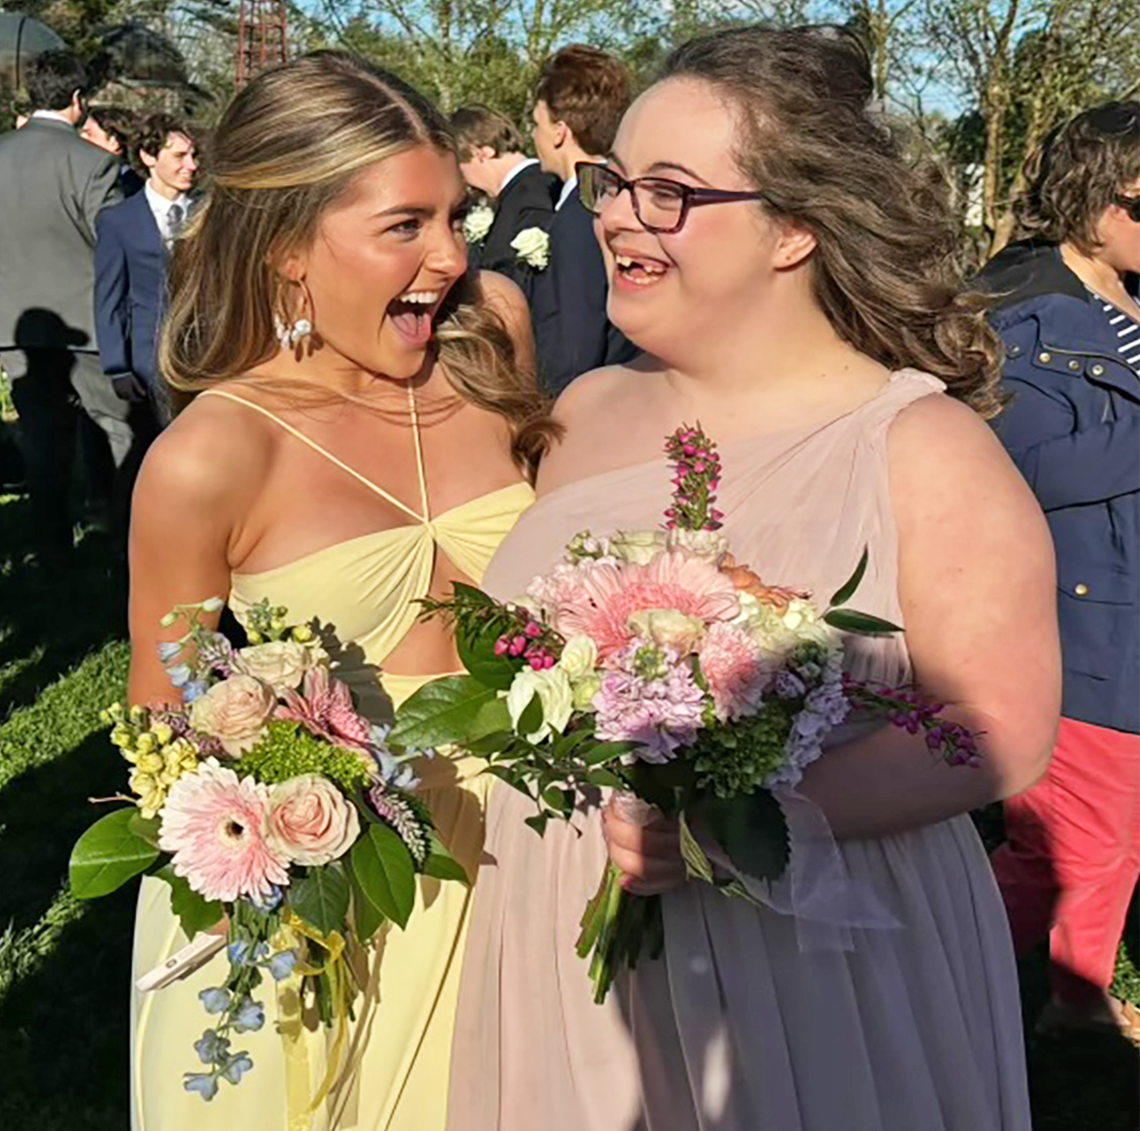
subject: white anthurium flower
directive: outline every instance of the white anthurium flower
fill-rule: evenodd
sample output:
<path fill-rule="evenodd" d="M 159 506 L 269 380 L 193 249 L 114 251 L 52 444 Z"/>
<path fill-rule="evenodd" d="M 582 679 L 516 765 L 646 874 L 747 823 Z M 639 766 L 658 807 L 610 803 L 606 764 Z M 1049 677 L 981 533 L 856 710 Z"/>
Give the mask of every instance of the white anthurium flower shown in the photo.
<path fill-rule="evenodd" d="M 516 251 L 519 258 L 528 265 L 537 270 L 541 270 L 549 266 L 549 259 L 550 239 L 548 233 L 537 227 L 532 227 L 519 232 L 511 242 L 512 249 Z"/>

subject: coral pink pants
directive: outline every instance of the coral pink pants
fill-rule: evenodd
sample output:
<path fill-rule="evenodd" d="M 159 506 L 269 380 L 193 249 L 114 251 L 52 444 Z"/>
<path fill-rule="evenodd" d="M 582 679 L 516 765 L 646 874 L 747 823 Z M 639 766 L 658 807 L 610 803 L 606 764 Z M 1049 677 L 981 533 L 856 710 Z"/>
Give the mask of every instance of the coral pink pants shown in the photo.
<path fill-rule="evenodd" d="M 1050 979 L 1054 995 L 1063 1001 L 1080 1003 L 1108 990 L 1127 912 L 1140 872 L 1140 737 L 1063 718 L 1050 766 L 1045 777 L 1025 793 L 1007 800 L 1004 807 L 1008 841 L 993 854 L 994 870 L 1005 901 L 1017 954 L 1024 955 L 1049 932 L 1052 965 Z"/>

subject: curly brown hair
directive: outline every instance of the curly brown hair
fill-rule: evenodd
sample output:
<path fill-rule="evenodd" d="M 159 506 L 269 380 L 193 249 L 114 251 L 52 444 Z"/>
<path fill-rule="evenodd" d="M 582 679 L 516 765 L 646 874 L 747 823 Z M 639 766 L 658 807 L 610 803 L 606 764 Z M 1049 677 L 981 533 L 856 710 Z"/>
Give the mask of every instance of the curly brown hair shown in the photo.
<path fill-rule="evenodd" d="M 1140 180 L 1140 100 L 1112 101 L 1086 111 L 1055 128 L 1029 158 L 1027 170 L 1028 189 L 1017 210 L 1024 233 L 1051 244 L 1068 243 L 1089 256 L 1098 251 L 1097 227 L 1105 211 L 1125 188 Z"/>
<path fill-rule="evenodd" d="M 292 249 L 304 247 L 315 238 L 324 212 L 348 190 L 357 172 L 421 144 L 454 155 L 455 143 L 445 120 L 429 102 L 398 78 L 346 52 L 320 50 L 258 75 L 230 104 L 213 138 L 213 184 L 204 204 L 193 213 L 186 234 L 176 242 L 169 270 L 169 302 L 159 352 L 160 367 L 175 412 L 212 384 L 242 375 L 273 357 L 278 349 L 273 319 L 285 304 L 286 283 L 272 265 Z M 516 462 L 530 471 L 554 432 L 532 373 L 520 366 L 507 324 L 484 296 L 477 274 L 469 274 L 451 290 L 434 333 L 440 365 L 461 398 L 504 417 L 511 424 Z"/>
<path fill-rule="evenodd" d="M 700 36 L 675 50 L 666 61 L 662 79 L 685 78 L 708 82 L 724 96 L 740 118 L 736 164 L 765 199 L 762 208 L 804 226 L 814 234 L 813 285 L 817 302 L 842 338 L 889 369 L 915 366 L 944 380 L 950 393 L 988 418 L 1000 412 L 1001 349 L 998 337 L 986 322 L 986 298 L 962 291 L 961 233 L 951 208 L 949 181 L 896 124 L 868 108 L 874 91 L 866 52 L 855 38 L 838 27 L 814 26 L 780 30 L 754 25 Z"/>

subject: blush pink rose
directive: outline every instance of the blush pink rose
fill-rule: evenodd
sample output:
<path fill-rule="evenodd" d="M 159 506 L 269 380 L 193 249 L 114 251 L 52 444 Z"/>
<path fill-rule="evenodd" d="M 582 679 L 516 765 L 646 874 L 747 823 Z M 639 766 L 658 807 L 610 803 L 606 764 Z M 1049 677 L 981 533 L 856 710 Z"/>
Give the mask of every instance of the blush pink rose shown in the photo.
<path fill-rule="evenodd" d="M 293 863 L 309 866 L 325 864 L 342 856 L 355 842 L 359 834 L 359 819 L 356 810 L 333 784 L 319 775 L 306 774 L 272 786 L 270 792 L 267 819 L 266 843 Z"/>
<path fill-rule="evenodd" d="M 218 739 L 228 754 L 237 757 L 249 750 L 263 737 L 265 725 L 276 705 L 276 695 L 268 685 L 253 676 L 238 674 L 214 685 L 192 705 L 189 722 L 195 730 Z"/>

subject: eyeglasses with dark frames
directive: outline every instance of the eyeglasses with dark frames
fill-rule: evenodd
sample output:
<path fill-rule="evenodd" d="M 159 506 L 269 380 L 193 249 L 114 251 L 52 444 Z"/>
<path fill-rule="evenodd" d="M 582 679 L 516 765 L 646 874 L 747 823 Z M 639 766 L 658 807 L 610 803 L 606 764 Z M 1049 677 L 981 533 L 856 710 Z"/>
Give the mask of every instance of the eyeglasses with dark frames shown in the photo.
<path fill-rule="evenodd" d="M 769 200 L 763 193 L 699 188 L 664 178 L 645 177 L 628 180 L 610 167 L 593 163 L 580 163 L 576 165 L 581 202 L 593 215 L 599 215 L 606 204 L 616 200 L 625 190 L 630 192 L 634 212 L 639 222 L 648 231 L 665 234 L 675 233 L 681 230 L 692 207 L 705 204 Z"/>
<path fill-rule="evenodd" d="M 1128 215 L 1130 220 L 1135 223 L 1140 223 L 1140 195 L 1136 196 L 1119 195 L 1113 197 L 1112 203 L 1125 210 Z"/>

